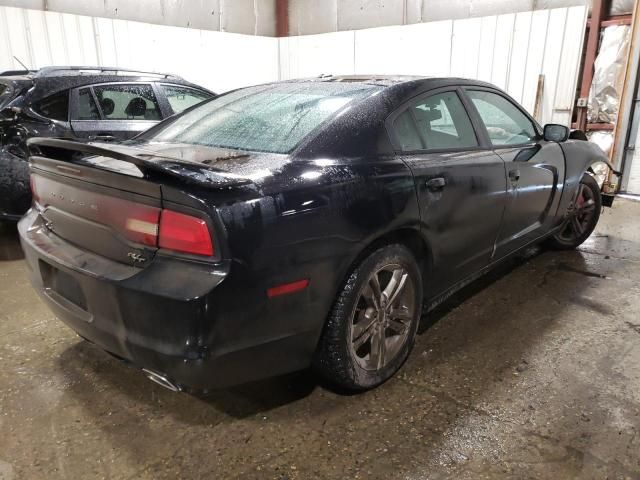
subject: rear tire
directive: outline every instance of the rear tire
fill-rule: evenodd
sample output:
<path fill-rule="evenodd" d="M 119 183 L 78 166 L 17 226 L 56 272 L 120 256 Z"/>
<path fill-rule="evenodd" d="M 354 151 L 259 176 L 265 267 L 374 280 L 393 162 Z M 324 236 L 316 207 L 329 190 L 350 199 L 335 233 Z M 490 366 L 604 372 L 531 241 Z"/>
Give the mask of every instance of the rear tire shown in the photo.
<path fill-rule="evenodd" d="M 347 391 L 361 391 L 376 387 L 394 375 L 406 360 L 413 346 L 422 308 L 422 278 L 415 258 L 408 248 L 398 243 L 378 249 L 365 258 L 351 274 L 339 292 L 323 331 L 313 362 L 314 370 L 332 385 Z"/>
<path fill-rule="evenodd" d="M 565 250 L 574 249 L 583 243 L 591 234 L 597 225 L 602 207 L 602 202 L 599 185 L 595 179 L 590 175 L 585 173 L 580 183 L 578 195 L 575 204 L 572 208 L 563 224 L 555 234 L 546 241 L 546 245 L 550 248 L 558 250 Z"/>

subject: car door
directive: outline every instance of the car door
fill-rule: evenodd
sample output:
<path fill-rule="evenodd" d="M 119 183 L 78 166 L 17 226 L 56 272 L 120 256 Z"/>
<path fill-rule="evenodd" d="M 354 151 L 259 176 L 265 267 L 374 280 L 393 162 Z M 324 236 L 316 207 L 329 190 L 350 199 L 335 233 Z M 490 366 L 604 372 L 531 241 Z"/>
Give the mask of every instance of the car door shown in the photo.
<path fill-rule="evenodd" d="M 91 140 L 108 141 L 117 141 L 129 139 L 148 129 L 159 122 L 163 116 L 154 88 L 150 83 L 111 83 L 82 87 L 74 90 L 71 109 L 72 115 L 71 123 L 75 136 Z"/>
<path fill-rule="evenodd" d="M 436 295 L 488 265 L 499 229 L 505 204 L 506 188 L 504 161 L 486 145 L 486 139 L 479 135 L 469 117 L 460 91 L 456 86 L 429 92 L 413 99 L 392 115 L 387 124 L 392 133 L 394 146 L 413 173 L 420 209 L 422 228 L 429 241 L 434 264 L 428 283 L 431 297 Z"/>
<path fill-rule="evenodd" d="M 467 87 L 465 92 L 478 115 L 495 152 L 505 161 L 507 177 L 508 199 L 503 222 L 496 244 L 494 258 L 498 259 L 531 242 L 548 231 L 556 217 L 565 173 L 565 162 L 562 150 L 557 143 L 544 141 L 538 126 L 517 104 L 500 91 L 477 87 Z"/>

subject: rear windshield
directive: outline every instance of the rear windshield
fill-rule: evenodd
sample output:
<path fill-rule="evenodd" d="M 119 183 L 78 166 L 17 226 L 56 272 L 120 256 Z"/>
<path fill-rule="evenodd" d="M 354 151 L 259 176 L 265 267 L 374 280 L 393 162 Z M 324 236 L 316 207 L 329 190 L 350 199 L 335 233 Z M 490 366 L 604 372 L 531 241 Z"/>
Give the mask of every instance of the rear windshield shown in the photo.
<path fill-rule="evenodd" d="M 294 149 L 302 139 L 327 119 L 354 100 L 363 98 L 378 91 L 381 87 L 359 84 L 321 83 L 287 83 L 241 89 L 216 98 L 153 130 L 147 135 L 143 135 L 140 139 L 156 142 L 184 143 L 262 152 L 287 153 Z"/>

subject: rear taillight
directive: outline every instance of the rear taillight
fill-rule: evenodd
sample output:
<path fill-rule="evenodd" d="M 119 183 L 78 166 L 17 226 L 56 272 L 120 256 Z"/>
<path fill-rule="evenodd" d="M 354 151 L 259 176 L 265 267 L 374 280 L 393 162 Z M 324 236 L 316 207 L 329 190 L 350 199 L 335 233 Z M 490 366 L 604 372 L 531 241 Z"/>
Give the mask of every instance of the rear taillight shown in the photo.
<path fill-rule="evenodd" d="M 165 209 L 161 212 L 158 243 L 159 247 L 181 252 L 199 255 L 213 256 L 214 252 L 211 236 L 206 222 L 200 218 Z"/>

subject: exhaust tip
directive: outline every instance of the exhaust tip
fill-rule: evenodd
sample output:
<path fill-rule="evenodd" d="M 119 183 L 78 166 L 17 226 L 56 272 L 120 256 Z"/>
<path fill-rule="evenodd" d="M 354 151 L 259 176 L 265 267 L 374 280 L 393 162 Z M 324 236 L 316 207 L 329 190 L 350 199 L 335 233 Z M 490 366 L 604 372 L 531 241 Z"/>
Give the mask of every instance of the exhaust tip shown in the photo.
<path fill-rule="evenodd" d="M 180 386 L 174 383 L 165 376 L 165 375 L 143 368 L 143 372 L 144 372 L 148 379 L 157 384 L 174 392 L 179 392 L 182 390 Z"/>

